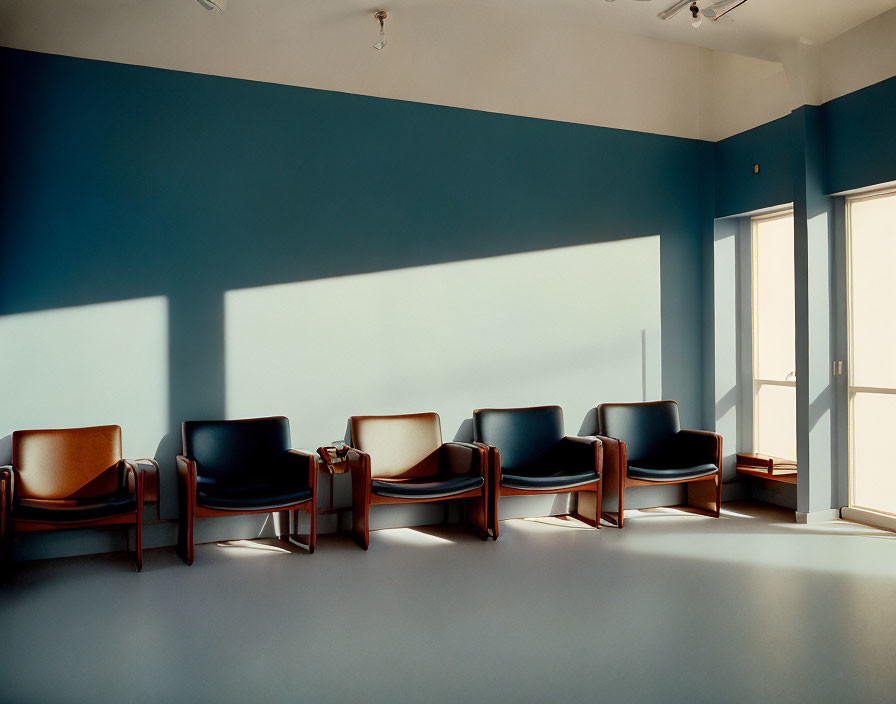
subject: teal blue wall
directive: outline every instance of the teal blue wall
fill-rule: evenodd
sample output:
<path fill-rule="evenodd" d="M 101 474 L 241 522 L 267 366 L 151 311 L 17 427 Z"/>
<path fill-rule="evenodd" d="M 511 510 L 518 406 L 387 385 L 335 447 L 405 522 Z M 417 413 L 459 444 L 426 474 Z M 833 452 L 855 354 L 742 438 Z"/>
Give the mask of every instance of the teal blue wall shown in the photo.
<path fill-rule="evenodd" d="M 4 89 L 2 181 L 5 203 L 0 220 L 0 315 L 160 294 L 169 296 L 171 316 L 171 417 L 176 420 L 223 413 L 223 372 L 221 342 L 221 293 L 230 289 L 661 234 L 664 394 L 679 399 L 687 422 L 698 422 L 701 387 L 700 316 L 700 202 L 691 195 L 712 146 L 699 141 L 10 50 L 0 52 Z M 594 300 L 570 302 L 582 308 L 611 304 L 615 294 L 595 282 Z"/>
<path fill-rule="evenodd" d="M 717 176 L 715 183 L 715 217 L 720 218 L 791 202 L 793 195 L 792 116 L 789 115 L 720 141 L 715 144 L 715 168 Z M 760 167 L 758 175 L 754 173 L 753 166 L 758 163 Z"/>
<path fill-rule="evenodd" d="M 713 145 L 685 139 L 4 49 L 0 51 L 3 90 L 0 237 L 0 316 L 157 295 L 167 296 L 169 315 L 169 380 L 170 433 L 159 440 L 157 455 L 163 464 L 163 515 L 174 516 L 173 456 L 179 449 L 179 424 L 183 419 L 225 416 L 224 293 L 229 290 L 660 234 L 663 395 L 680 401 L 683 424 L 699 428 L 702 418 L 702 287 L 701 234 L 710 213 L 693 189 L 705 181 Z M 638 292 L 620 291 L 595 279 L 591 299 L 568 302 L 588 325 L 588 310 Z M 333 418 L 333 438 L 342 434 L 346 418 Z"/>
<path fill-rule="evenodd" d="M 819 107 L 823 129 L 825 192 L 830 194 L 871 186 L 896 180 L 896 131 L 893 127 L 896 113 L 896 78 L 892 78 L 828 102 Z M 794 197 L 794 149 L 800 149 L 797 133 L 799 122 L 792 114 L 717 142 L 714 161 L 718 177 L 715 182 L 715 217 L 725 217 L 792 202 Z M 760 163 L 760 173 L 756 175 L 751 171 L 754 163 Z"/>
<path fill-rule="evenodd" d="M 826 159 L 826 193 L 836 193 L 896 180 L 896 97 L 896 77 L 894 77 L 831 101 L 823 105 Z"/>

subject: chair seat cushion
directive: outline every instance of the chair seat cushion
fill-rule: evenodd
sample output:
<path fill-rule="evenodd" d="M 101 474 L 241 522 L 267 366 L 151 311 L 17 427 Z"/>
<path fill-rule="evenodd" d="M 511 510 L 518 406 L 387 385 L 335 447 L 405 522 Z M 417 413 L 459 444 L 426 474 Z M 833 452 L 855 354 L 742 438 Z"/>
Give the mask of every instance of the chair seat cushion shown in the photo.
<path fill-rule="evenodd" d="M 502 473 L 501 480 L 501 485 L 509 488 L 539 491 L 547 491 L 565 489 L 597 482 L 599 474 L 593 470 L 575 471 L 566 469 L 553 471 L 547 470 L 543 472 L 522 474 L 516 474 Z"/>
<path fill-rule="evenodd" d="M 718 467 L 713 464 L 701 464 L 692 466 L 676 467 L 663 467 L 642 461 L 637 465 L 629 464 L 627 473 L 630 478 L 639 480 L 660 482 L 669 481 L 677 481 L 705 477 L 718 473 Z"/>
<path fill-rule="evenodd" d="M 484 485 L 484 478 L 480 476 L 456 476 L 447 478 L 431 477 L 416 479 L 390 480 L 379 480 L 375 479 L 371 481 L 371 488 L 374 494 L 388 497 L 412 499 L 426 499 L 447 497 L 480 488 Z"/>
<path fill-rule="evenodd" d="M 197 505 L 207 508 L 225 510 L 275 510 L 284 508 L 312 499 L 311 489 L 292 486 L 285 486 L 274 484 L 258 484 L 242 485 L 200 481 L 197 486 L 196 499 Z"/>
<path fill-rule="evenodd" d="M 137 507 L 136 496 L 122 492 L 104 496 L 55 502 L 51 500 L 35 501 L 24 499 L 14 508 L 13 518 L 23 520 L 57 523 L 95 520 L 134 513 Z"/>

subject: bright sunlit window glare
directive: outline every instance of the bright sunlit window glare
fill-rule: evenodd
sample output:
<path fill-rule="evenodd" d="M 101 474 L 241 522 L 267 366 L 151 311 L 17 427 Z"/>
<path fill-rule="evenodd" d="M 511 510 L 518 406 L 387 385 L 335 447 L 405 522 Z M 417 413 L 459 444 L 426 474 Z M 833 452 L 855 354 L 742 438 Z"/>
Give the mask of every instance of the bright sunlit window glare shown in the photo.
<path fill-rule="evenodd" d="M 796 462 L 796 408 L 794 234 L 792 211 L 782 214 L 753 218 L 752 223 L 752 325 L 753 349 L 753 451 Z"/>
<path fill-rule="evenodd" d="M 896 299 L 896 279 L 893 275 L 893 263 L 896 259 L 896 190 L 849 199 L 847 205 L 849 261 L 849 334 L 850 506 L 896 515 L 896 466 L 891 447 L 893 429 L 896 424 L 896 320 L 893 315 L 893 304 Z"/>

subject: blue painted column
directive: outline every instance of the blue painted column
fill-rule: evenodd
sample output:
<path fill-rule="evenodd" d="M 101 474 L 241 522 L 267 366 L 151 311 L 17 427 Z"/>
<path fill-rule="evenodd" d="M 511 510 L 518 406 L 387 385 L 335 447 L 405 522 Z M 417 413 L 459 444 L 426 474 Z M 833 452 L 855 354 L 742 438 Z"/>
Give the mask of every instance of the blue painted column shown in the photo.
<path fill-rule="evenodd" d="M 737 241 L 738 219 L 720 219 L 715 222 L 713 242 L 713 330 L 714 336 L 712 389 L 713 393 L 710 422 L 708 426 L 723 437 L 723 480 L 730 483 L 736 479 L 735 464 L 735 454 L 738 448 L 738 424 L 737 411 L 739 391 L 738 386 L 738 347 L 737 312 Z"/>
<path fill-rule="evenodd" d="M 799 469 L 797 495 L 797 519 L 801 521 L 824 520 L 834 517 L 832 488 L 835 478 L 832 450 L 833 444 L 834 393 L 832 381 L 832 340 L 831 317 L 833 303 L 830 271 L 832 234 L 832 202 L 825 192 L 824 135 L 821 107 L 803 106 L 793 112 L 794 203 L 795 311 L 797 391 L 797 457 Z"/>

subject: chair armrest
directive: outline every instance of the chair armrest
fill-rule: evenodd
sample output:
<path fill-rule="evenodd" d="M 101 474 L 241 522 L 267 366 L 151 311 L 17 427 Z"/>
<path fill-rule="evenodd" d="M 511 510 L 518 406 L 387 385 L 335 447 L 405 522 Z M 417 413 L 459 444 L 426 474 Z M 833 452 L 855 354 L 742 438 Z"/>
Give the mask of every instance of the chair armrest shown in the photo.
<path fill-rule="evenodd" d="M 124 475 L 126 478 L 126 485 L 130 493 L 135 493 L 138 505 L 142 505 L 144 498 L 144 471 L 135 463 L 131 461 L 122 459 L 120 462 L 123 467 Z"/>
<path fill-rule="evenodd" d="M 486 450 L 482 444 L 453 441 L 445 443 L 441 446 L 440 468 L 449 473 L 459 475 L 478 475 L 487 480 Z"/>
<path fill-rule="evenodd" d="M 282 469 L 289 472 L 297 472 L 304 475 L 307 480 L 307 487 L 313 491 L 316 489 L 317 475 L 317 461 L 315 455 L 303 451 L 292 449 L 288 449 L 281 454 L 279 458 L 279 462 Z"/>
<path fill-rule="evenodd" d="M 176 464 L 179 481 L 185 486 L 185 488 L 195 494 L 195 489 L 198 471 L 198 466 L 196 461 L 179 454 L 176 457 Z"/>
<path fill-rule="evenodd" d="M 128 459 L 126 461 L 141 469 L 144 477 L 144 501 L 155 502 L 159 502 L 159 475 L 160 471 L 158 462 L 152 458 L 141 458 L 137 459 Z M 152 469 L 140 468 L 140 464 L 148 464 L 152 466 Z"/>
<path fill-rule="evenodd" d="M 370 502 L 371 486 L 371 463 L 369 455 L 354 448 L 350 448 L 345 455 L 351 477 L 353 516 L 360 517 Z"/>
<path fill-rule="evenodd" d="M 0 522 L 2 522 L 2 526 L 5 530 L 8 515 L 12 510 L 14 496 L 15 478 L 15 472 L 12 465 L 0 466 Z"/>
<path fill-rule="evenodd" d="M 603 449 L 603 442 L 597 437 L 587 437 L 566 436 L 559 441 L 555 449 L 559 459 L 564 462 L 594 470 L 600 475 L 602 469 Z"/>
<path fill-rule="evenodd" d="M 627 471 L 627 456 L 625 443 L 620 439 L 595 434 L 595 438 L 601 441 L 602 449 L 602 478 L 609 480 L 609 484 L 604 482 L 605 490 L 615 490 L 617 481 L 624 481 Z"/>
<path fill-rule="evenodd" d="M 120 459 L 115 467 L 117 469 L 119 477 L 119 485 L 121 489 L 133 495 L 136 490 L 136 483 L 137 473 L 141 471 L 130 460 Z"/>
<path fill-rule="evenodd" d="M 15 471 L 13 465 L 4 465 L 0 467 L 0 481 L 5 482 L 5 489 L 9 494 L 11 499 L 14 494 Z"/>
<path fill-rule="evenodd" d="M 366 475 L 368 484 L 371 476 L 370 468 L 371 464 L 369 455 L 355 448 L 349 448 L 346 454 L 346 460 L 349 464 L 350 470 L 353 476 L 353 484 L 354 484 L 354 474 Z"/>
<path fill-rule="evenodd" d="M 15 471 L 11 465 L 0 466 L 0 560 L 8 560 L 11 556 L 11 517 L 13 501 Z"/>
<path fill-rule="evenodd" d="M 713 464 L 721 470 L 722 456 L 722 438 L 719 434 L 707 431 L 687 430 L 680 430 L 676 437 L 676 454 L 683 460 Z"/>
<path fill-rule="evenodd" d="M 486 477 L 486 481 L 491 481 L 491 486 L 496 487 L 500 485 L 501 477 L 501 470 L 500 453 L 499 448 L 480 441 L 473 441 L 472 444 L 480 448 L 484 453 Z"/>

